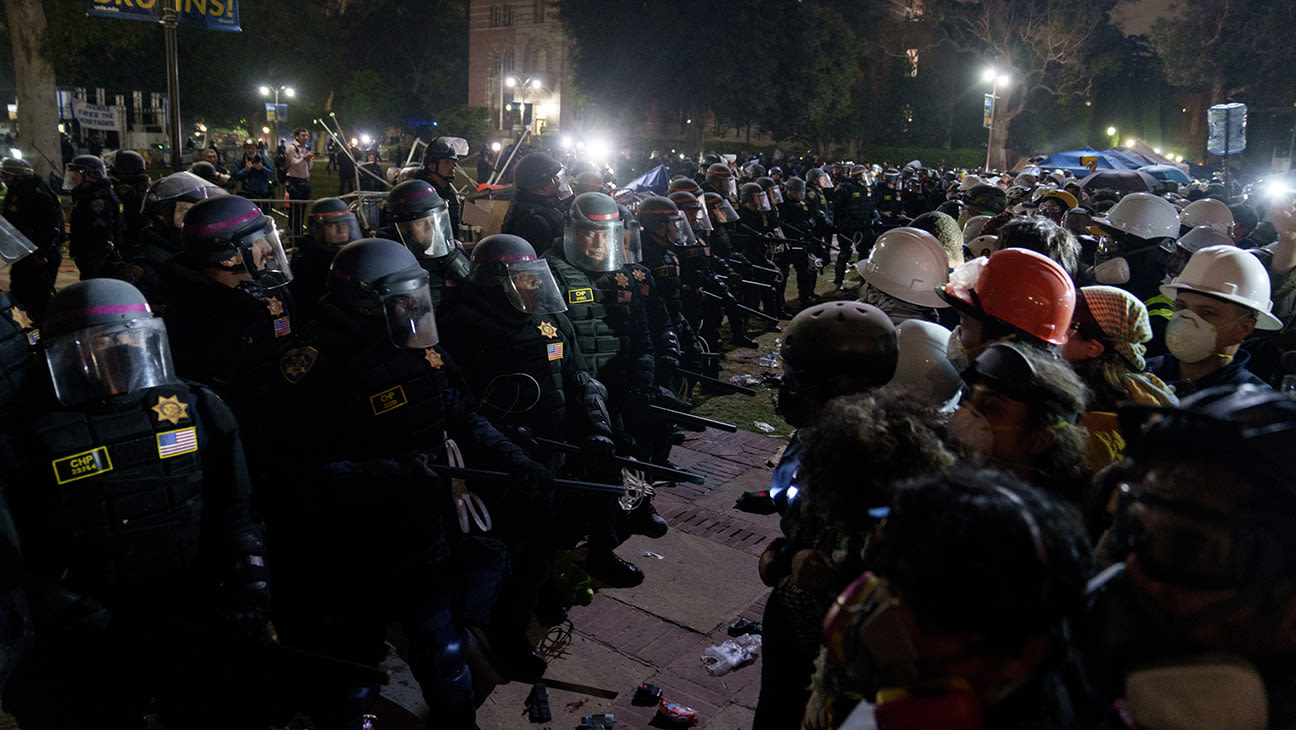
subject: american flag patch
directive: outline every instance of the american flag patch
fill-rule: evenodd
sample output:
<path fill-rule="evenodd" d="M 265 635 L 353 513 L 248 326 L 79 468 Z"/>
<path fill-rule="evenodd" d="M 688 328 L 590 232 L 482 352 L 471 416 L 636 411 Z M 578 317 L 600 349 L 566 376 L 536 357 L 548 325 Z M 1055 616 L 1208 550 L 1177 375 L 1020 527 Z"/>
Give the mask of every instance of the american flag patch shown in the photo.
<path fill-rule="evenodd" d="M 276 338 L 285 336 L 291 333 L 290 318 L 287 316 L 274 319 L 274 335 Z"/>
<path fill-rule="evenodd" d="M 547 353 L 549 361 L 560 359 L 563 357 L 563 342 L 557 342 L 555 343 L 551 343 L 547 345 Z"/>
<path fill-rule="evenodd" d="M 164 459 L 192 452 L 197 451 L 196 431 L 194 427 L 158 433 L 156 437 L 159 458 Z"/>

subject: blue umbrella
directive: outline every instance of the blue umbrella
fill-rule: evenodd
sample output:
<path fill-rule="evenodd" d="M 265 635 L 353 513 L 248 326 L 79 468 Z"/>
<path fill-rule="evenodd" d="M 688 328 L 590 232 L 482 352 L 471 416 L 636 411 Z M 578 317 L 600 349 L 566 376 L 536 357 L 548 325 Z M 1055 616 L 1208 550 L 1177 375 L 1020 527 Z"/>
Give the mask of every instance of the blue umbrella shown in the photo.
<path fill-rule="evenodd" d="M 1159 180 L 1170 181 L 1183 184 L 1187 184 L 1191 182 L 1190 178 L 1180 169 L 1171 165 L 1157 164 L 1143 166 L 1138 169 L 1151 175 Z"/>

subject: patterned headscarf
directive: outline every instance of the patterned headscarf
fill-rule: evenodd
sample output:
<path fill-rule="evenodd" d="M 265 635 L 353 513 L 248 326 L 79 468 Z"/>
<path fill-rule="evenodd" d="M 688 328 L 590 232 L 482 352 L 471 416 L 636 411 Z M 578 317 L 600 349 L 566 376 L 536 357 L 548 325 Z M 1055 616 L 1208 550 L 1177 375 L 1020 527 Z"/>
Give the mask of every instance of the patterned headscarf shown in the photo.
<path fill-rule="evenodd" d="M 1146 366 L 1143 356 L 1147 348 L 1142 344 L 1153 338 L 1146 306 L 1132 294 L 1117 287 L 1099 285 L 1080 288 L 1078 298 L 1098 326 L 1104 336 L 1133 367 L 1137 371 L 1143 371 Z"/>

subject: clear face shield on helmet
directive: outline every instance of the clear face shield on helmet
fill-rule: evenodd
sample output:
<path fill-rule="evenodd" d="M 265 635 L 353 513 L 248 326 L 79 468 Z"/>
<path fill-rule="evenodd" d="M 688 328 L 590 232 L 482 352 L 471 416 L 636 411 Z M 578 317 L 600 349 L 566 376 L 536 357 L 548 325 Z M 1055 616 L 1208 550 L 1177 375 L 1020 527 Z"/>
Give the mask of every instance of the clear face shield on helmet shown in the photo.
<path fill-rule="evenodd" d="M 332 213 L 314 214 L 309 217 L 308 228 L 313 238 L 322 243 L 334 248 L 339 247 L 362 237 L 356 216 L 350 211 Z"/>
<path fill-rule="evenodd" d="M 0 270 L 12 264 L 34 252 L 35 248 L 28 239 L 5 219 L 0 217 Z"/>
<path fill-rule="evenodd" d="M 762 212 L 767 212 L 772 209 L 770 203 L 768 195 L 763 191 L 754 195 L 754 199 L 758 210 Z"/>
<path fill-rule="evenodd" d="M 625 262 L 622 248 L 624 225 L 620 217 L 613 220 L 598 222 L 569 222 L 564 231 L 564 255 L 570 263 L 584 270 L 606 272 L 618 270 Z"/>
<path fill-rule="evenodd" d="M 234 241 L 246 270 L 253 280 L 265 288 L 270 289 L 285 285 L 292 279 L 292 273 L 274 222 L 266 218 L 266 223 L 262 228 L 240 237 Z"/>
<path fill-rule="evenodd" d="M 711 205 L 708 210 L 718 223 L 723 224 L 738 222 L 739 217 L 729 201 L 725 199 L 721 199 L 720 201 Z"/>
<path fill-rule="evenodd" d="M 397 348 L 424 349 L 436 345 L 439 341 L 427 274 L 421 269 L 401 272 L 378 280 L 368 287 L 380 297 L 391 341 Z"/>
<path fill-rule="evenodd" d="M 670 242 L 679 245 L 687 245 L 697 242 L 688 218 L 684 211 L 680 211 L 668 217 L 665 222 L 665 235 Z"/>
<path fill-rule="evenodd" d="M 699 207 L 695 208 L 685 209 L 685 215 L 689 218 L 690 224 L 695 232 L 700 231 L 704 233 L 708 233 L 714 229 L 712 222 L 703 201 L 699 198 Z"/>
<path fill-rule="evenodd" d="M 162 319 L 151 316 L 133 320 L 93 326 L 44 340 L 45 356 L 57 399 L 66 407 L 161 385 L 179 382 L 174 372 L 166 328 Z"/>
<path fill-rule="evenodd" d="M 449 254 L 454 238 L 450 222 L 448 207 L 430 209 L 425 217 L 407 221 L 400 221 L 396 223 L 398 233 L 403 243 L 416 254 L 432 258 L 439 258 Z"/>
<path fill-rule="evenodd" d="M 503 284 L 507 299 L 519 311 L 530 314 L 548 314 L 566 311 L 567 307 L 556 284 L 548 264 L 543 260 L 509 262 L 506 266 L 507 276 Z"/>
<path fill-rule="evenodd" d="M 726 197 L 731 200 L 737 199 L 738 193 L 738 188 L 737 181 L 730 177 L 727 182 L 727 192 Z"/>
<path fill-rule="evenodd" d="M 780 188 L 776 185 L 775 185 L 765 189 L 775 205 L 780 204 L 784 202 L 784 197 Z"/>
<path fill-rule="evenodd" d="M 623 256 L 625 263 L 638 264 L 642 262 L 642 253 L 641 230 L 639 222 L 633 220 L 624 225 L 623 240 Z"/>

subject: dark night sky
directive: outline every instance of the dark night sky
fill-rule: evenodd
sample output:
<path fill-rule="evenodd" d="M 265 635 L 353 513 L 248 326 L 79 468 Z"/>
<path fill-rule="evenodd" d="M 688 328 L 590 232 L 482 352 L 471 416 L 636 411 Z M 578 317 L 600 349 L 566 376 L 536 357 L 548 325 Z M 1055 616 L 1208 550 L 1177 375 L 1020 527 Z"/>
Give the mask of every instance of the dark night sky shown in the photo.
<path fill-rule="evenodd" d="M 1120 4 L 1114 11 L 1113 16 L 1122 29 L 1128 34 L 1134 35 L 1147 33 L 1157 18 L 1168 15 L 1172 0 L 1134 0 Z"/>

